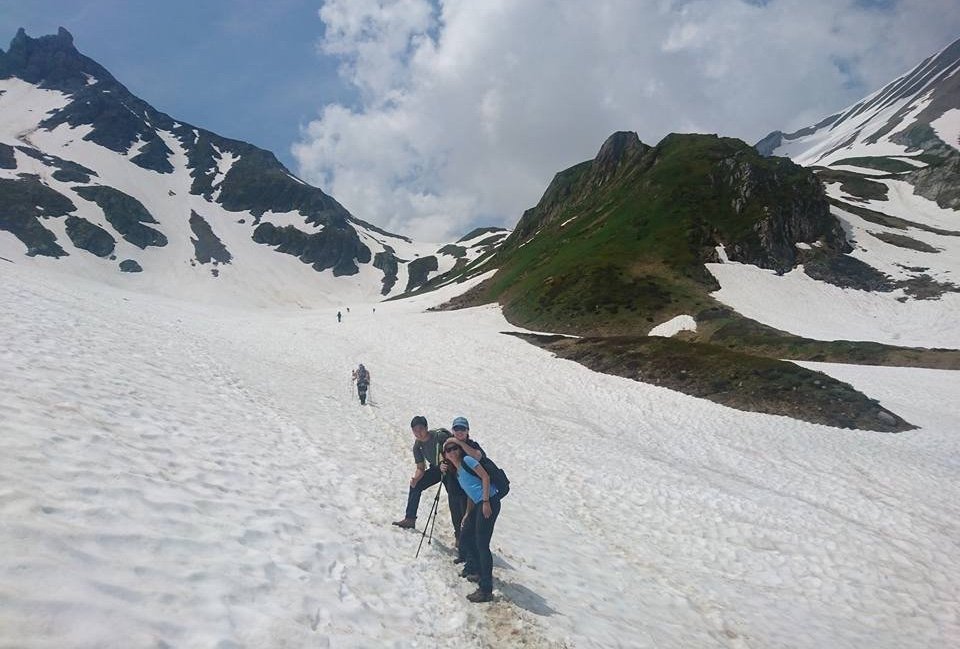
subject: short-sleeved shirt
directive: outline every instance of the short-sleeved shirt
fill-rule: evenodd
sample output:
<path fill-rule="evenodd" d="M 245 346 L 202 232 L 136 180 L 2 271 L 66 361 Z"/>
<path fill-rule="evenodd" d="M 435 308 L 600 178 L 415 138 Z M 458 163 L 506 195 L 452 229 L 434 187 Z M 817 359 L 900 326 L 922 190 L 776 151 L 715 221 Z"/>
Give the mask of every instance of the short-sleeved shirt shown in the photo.
<path fill-rule="evenodd" d="M 423 442 L 416 440 L 413 445 L 412 449 L 415 463 L 426 462 L 432 467 L 437 466 L 444 441 L 452 436 L 448 431 L 440 429 L 436 430 L 428 431 L 428 439 Z"/>
<path fill-rule="evenodd" d="M 475 503 L 480 503 L 483 499 L 483 491 L 482 480 L 478 477 L 465 470 L 460 470 L 457 474 L 458 481 L 466 494 Z M 462 460 L 464 464 L 474 471 L 479 464 L 477 460 L 465 454 Z M 496 486 L 491 480 L 488 493 L 491 498 L 498 493 Z"/>

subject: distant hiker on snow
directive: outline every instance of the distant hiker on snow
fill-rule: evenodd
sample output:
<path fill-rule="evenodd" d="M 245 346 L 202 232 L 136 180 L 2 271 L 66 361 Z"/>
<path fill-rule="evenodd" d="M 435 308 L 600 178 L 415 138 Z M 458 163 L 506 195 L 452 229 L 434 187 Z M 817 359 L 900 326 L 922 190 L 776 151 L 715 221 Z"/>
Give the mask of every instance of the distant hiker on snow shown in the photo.
<path fill-rule="evenodd" d="M 444 442 L 442 449 L 444 458 L 456 469 L 458 482 L 468 497 L 466 512 L 462 520 L 460 536 L 460 543 L 468 549 L 467 567 L 473 568 L 472 563 L 476 563 L 478 589 L 466 597 L 473 603 L 486 602 L 493 600 L 492 569 L 492 554 L 490 550 L 490 544 L 495 524 L 501 509 L 500 497 L 501 493 L 489 474 L 477 459 L 466 453 L 467 444 L 455 439 L 449 439 Z M 468 579 L 473 575 L 466 566 L 463 570 Z M 455 422 L 461 421 L 465 424 L 466 420 L 459 416 Z"/>
<path fill-rule="evenodd" d="M 365 405 L 368 388 L 370 384 L 370 374 L 363 364 L 361 363 L 357 369 L 352 372 L 352 381 L 356 383 L 359 398 L 361 405 Z"/>
<path fill-rule="evenodd" d="M 392 523 L 400 528 L 414 528 L 422 492 L 441 481 L 442 475 L 439 465 L 441 458 L 441 449 L 445 441 L 451 437 L 451 433 L 445 429 L 440 429 L 429 431 L 427 421 L 425 417 L 419 415 L 412 418 L 410 426 L 415 439 L 412 450 L 416 468 L 413 476 L 410 481 L 405 517 Z M 449 487 L 445 481 L 445 485 L 448 489 L 448 500 L 450 496 Z"/>
<path fill-rule="evenodd" d="M 338 311 L 336 316 L 339 324 L 340 321 L 341 322 L 342 315 L 340 311 Z"/>

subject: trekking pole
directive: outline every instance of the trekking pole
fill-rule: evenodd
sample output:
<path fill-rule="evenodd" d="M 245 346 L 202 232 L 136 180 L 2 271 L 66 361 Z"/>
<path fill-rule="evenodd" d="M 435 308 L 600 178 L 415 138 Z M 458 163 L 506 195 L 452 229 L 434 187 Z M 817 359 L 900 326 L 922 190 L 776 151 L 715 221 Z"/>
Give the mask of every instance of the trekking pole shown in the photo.
<path fill-rule="evenodd" d="M 439 502 L 440 490 L 442 487 L 442 482 L 438 487 L 437 492 L 429 515 L 422 534 L 415 557 L 418 558 L 425 537 L 427 533 L 427 528 L 430 527 L 431 517 L 435 520 Z M 432 532 L 431 537 L 430 544 L 432 544 Z"/>
<path fill-rule="evenodd" d="M 438 492 L 435 504 L 434 505 L 434 512 L 433 521 L 430 527 L 430 531 L 429 535 L 428 544 L 432 546 L 433 531 L 435 527 L 437 516 L 439 497 L 439 487 Z M 442 479 L 441 481 L 441 487 L 443 484 Z"/>

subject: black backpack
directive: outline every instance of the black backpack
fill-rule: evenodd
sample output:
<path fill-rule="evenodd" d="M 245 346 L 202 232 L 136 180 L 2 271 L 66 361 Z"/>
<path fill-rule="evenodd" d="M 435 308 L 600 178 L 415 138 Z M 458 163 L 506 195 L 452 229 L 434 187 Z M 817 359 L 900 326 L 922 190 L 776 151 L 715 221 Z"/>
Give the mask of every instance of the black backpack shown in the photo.
<path fill-rule="evenodd" d="M 489 457 L 485 456 L 480 460 L 480 464 L 488 474 L 492 483 L 497 487 L 497 491 L 496 498 L 501 499 L 509 493 L 510 487 L 510 482 L 504 470 L 499 467 Z M 464 463 L 462 466 L 467 472 L 475 477 L 479 476 Z"/>

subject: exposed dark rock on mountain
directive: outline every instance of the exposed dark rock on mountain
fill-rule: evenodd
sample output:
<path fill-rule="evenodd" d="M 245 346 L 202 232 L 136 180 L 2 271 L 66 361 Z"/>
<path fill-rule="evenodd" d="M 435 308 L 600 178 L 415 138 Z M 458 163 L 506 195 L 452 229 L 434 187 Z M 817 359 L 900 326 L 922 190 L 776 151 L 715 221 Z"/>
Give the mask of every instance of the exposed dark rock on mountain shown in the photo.
<path fill-rule="evenodd" d="M 73 190 L 82 198 L 96 202 L 103 211 L 107 220 L 125 240 L 142 249 L 151 246 L 161 247 L 167 245 L 167 239 L 161 232 L 142 224 L 147 223 L 158 223 L 155 219 L 138 200 L 114 188 L 103 186 L 92 186 L 90 187 L 74 187 Z"/>
<path fill-rule="evenodd" d="M 91 180 L 91 176 L 98 176 L 95 172 L 81 165 L 71 161 L 65 160 L 59 157 L 43 153 L 31 147 L 21 146 L 17 146 L 17 150 L 26 155 L 45 163 L 47 166 L 51 166 L 56 168 L 52 175 L 54 179 L 64 182 L 72 182 L 89 183 Z"/>
<path fill-rule="evenodd" d="M 837 427 L 887 432 L 902 432 L 917 428 L 847 384 L 821 373 L 778 359 L 755 356 L 710 344 L 694 343 L 662 337 L 596 337 L 573 338 L 532 334 L 513 334 L 548 350 L 563 358 L 575 361 L 595 370 L 661 386 L 743 410 L 790 416 L 798 419 Z"/>
<path fill-rule="evenodd" d="M 383 271 L 384 275 L 382 282 L 382 289 L 381 294 L 386 295 L 391 291 L 398 278 L 398 259 L 395 255 L 391 247 L 384 251 L 378 252 L 374 257 L 373 266 Z"/>
<path fill-rule="evenodd" d="M 371 254 L 369 249 L 359 241 L 353 229 L 326 228 L 317 233 L 309 234 L 291 226 L 277 227 L 270 223 L 260 223 L 254 231 L 253 236 L 254 241 L 276 247 L 277 251 L 298 257 L 305 263 L 311 264 L 315 270 L 321 271 L 332 268 L 334 276 L 353 275 L 360 272 L 356 262 L 367 263 L 371 261 Z"/>
<path fill-rule="evenodd" d="M 437 258 L 433 255 L 412 260 L 408 265 L 408 281 L 405 291 L 409 292 L 416 288 L 421 286 L 426 283 L 429 272 L 437 271 L 439 267 Z"/>
<path fill-rule="evenodd" d="M 916 193 L 935 202 L 942 207 L 956 210 L 960 210 L 960 152 L 954 151 L 948 153 L 936 163 L 909 173 L 903 178 L 913 185 Z"/>
<path fill-rule="evenodd" d="M 132 273 L 137 273 L 142 272 L 143 269 L 137 261 L 129 259 L 125 259 L 119 263 L 119 268 L 121 272 Z"/>
<path fill-rule="evenodd" d="M 196 238 L 191 238 L 195 251 L 195 259 L 201 264 L 213 262 L 218 263 L 230 263 L 232 256 L 222 242 L 214 233 L 209 223 L 192 209 L 189 223 Z"/>
<path fill-rule="evenodd" d="M 0 143 L 0 169 L 16 169 L 16 161 L 13 147 L 2 143 Z"/>
<path fill-rule="evenodd" d="M 467 241 L 487 232 L 493 232 L 504 233 L 508 232 L 504 228 L 492 227 L 480 227 L 474 229 L 456 241 L 455 243 L 460 243 Z"/>
<path fill-rule="evenodd" d="M 80 217 L 71 215 L 66 218 L 66 232 L 75 246 L 100 257 L 108 257 L 114 252 L 116 240 L 102 228 Z"/>
<path fill-rule="evenodd" d="M 57 242 L 55 235 L 40 223 L 40 217 L 61 217 L 76 209 L 74 204 L 67 198 L 43 184 L 36 176 L 22 174 L 16 179 L 0 179 L 0 229 L 13 233 L 26 247 L 28 256 L 40 255 L 54 257 L 59 257 L 68 255 Z"/>
<path fill-rule="evenodd" d="M 797 242 L 820 241 L 823 247 L 836 253 L 850 251 L 841 225 L 832 214 L 822 185 L 813 173 L 800 173 L 800 168 L 785 160 L 773 166 L 759 165 L 751 152 L 741 151 L 718 162 L 712 176 L 719 194 L 727 197 L 737 217 L 743 216 L 747 210 L 756 209 L 756 201 L 760 199 L 763 216 L 755 221 L 749 234 L 728 245 L 727 254 L 730 259 L 784 272 L 797 265 Z"/>
<path fill-rule="evenodd" d="M 453 244 L 449 244 L 444 246 L 437 251 L 438 254 L 444 254 L 452 256 L 456 258 L 461 258 L 466 256 L 466 250 L 464 247 Z"/>

